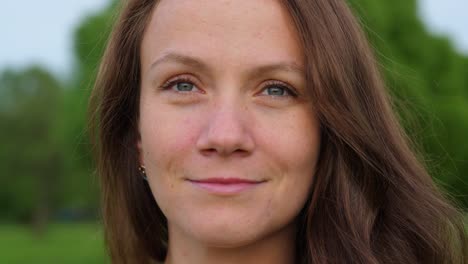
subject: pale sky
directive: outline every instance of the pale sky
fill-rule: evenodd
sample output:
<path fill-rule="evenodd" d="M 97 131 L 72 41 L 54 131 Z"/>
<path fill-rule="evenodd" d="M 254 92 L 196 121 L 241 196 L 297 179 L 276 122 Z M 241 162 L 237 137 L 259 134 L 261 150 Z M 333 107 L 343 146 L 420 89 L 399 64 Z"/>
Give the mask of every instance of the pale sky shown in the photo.
<path fill-rule="evenodd" d="M 0 0 L 0 71 L 7 67 L 23 67 L 33 63 L 44 65 L 52 71 L 60 75 L 68 75 L 71 70 L 73 62 L 73 41 L 72 37 L 75 29 L 86 16 L 102 9 L 111 1 L 107 0 L 25 0 L 21 1 L 11 0 Z"/>
<path fill-rule="evenodd" d="M 439 35 L 445 35 L 449 37 L 458 51 L 468 55 L 468 0 L 418 0 L 420 16 L 429 31 Z"/>
<path fill-rule="evenodd" d="M 64 76 L 69 75 L 73 64 L 72 43 L 72 37 L 73 31 L 86 15 L 96 12 L 108 4 L 109 0 L 25 0 L 21 1 L 9 0 L 0 0 L 0 71 L 8 67 L 24 67 L 30 64 L 35 63 L 43 65 L 55 73 Z M 468 55 L 468 0 L 419 0 L 420 16 L 431 32 L 446 35 L 450 37 L 458 51 Z"/>

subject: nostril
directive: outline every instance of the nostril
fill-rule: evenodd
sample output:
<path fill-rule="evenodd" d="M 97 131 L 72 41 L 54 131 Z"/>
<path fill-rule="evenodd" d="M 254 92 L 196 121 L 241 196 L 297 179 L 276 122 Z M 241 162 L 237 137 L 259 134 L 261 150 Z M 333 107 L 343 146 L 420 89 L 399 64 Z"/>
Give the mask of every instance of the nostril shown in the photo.
<path fill-rule="evenodd" d="M 210 148 L 202 150 L 202 153 L 206 155 L 212 155 L 217 153 L 217 150 L 214 148 Z"/>
<path fill-rule="evenodd" d="M 250 155 L 252 153 L 248 151 L 243 149 L 238 149 L 234 151 L 229 154 L 230 156 L 235 157 L 246 157 Z"/>
<path fill-rule="evenodd" d="M 237 149 L 233 151 L 227 151 L 224 149 L 209 148 L 201 150 L 201 153 L 206 156 L 223 155 L 221 156 L 227 155 L 232 156 L 236 156 L 243 157 L 249 155 L 249 151 L 242 149 Z"/>

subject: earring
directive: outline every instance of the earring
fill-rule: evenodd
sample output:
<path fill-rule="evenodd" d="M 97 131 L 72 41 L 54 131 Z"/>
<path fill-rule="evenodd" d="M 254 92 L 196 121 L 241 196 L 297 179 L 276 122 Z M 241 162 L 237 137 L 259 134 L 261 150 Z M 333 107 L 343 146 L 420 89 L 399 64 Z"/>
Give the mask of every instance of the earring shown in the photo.
<path fill-rule="evenodd" d="M 144 166 L 140 165 L 138 168 L 138 170 L 139 170 L 142 177 L 146 182 L 147 180 L 146 171 Z"/>

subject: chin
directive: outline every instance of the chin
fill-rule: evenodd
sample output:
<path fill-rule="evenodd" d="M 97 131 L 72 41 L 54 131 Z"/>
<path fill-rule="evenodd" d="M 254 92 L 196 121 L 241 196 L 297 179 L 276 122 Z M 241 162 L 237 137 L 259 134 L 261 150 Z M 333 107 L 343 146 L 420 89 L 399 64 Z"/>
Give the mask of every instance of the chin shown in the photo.
<path fill-rule="evenodd" d="M 215 247 L 224 248 L 233 248 L 242 247 L 250 244 L 259 239 L 262 235 L 262 229 L 252 221 L 244 221 L 245 224 L 242 224 L 242 220 L 231 217 L 228 221 L 222 218 L 211 219 L 210 221 L 198 222 L 193 222 L 188 231 L 191 233 L 194 239 L 204 244 Z"/>
<path fill-rule="evenodd" d="M 221 232 L 217 230 L 212 231 L 198 232 L 195 235 L 197 240 L 203 244 L 211 247 L 224 248 L 238 248 L 247 246 L 253 243 L 258 240 L 259 234 L 245 233 L 240 230 L 239 231 L 233 230 L 225 230 Z"/>

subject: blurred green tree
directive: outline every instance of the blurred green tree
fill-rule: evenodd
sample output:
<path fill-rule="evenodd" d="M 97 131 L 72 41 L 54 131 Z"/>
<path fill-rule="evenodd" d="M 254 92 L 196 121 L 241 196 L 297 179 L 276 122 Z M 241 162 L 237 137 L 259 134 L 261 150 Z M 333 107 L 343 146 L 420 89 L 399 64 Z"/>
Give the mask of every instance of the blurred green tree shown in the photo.
<path fill-rule="evenodd" d="M 69 154 L 66 164 L 67 171 L 75 176 L 69 178 L 63 190 L 67 190 L 63 194 L 64 207 L 89 210 L 97 213 L 98 205 L 98 180 L 95 176 L 92 163 L 92 147 L 89 141 L 89 134 L 87 128 L 87 111 L 88 99 L 94 83 L 103 51 L 112 27 L 112 22 L 116 12 L 117 1 L 113 1 L 104 9 L 94 14 L 88 15 L 76 29 L 73 36 L 75 61 L 73 79 L 65 93 L 64 98 L 64 107 L 62 112 L 64 117 L 67 121 L 63 123 L 62 132 L 63 141 Z"/>
<path fill-rule="evenodd" d="M 63 172 L 63 153 L 57 136 L 58 116 L 62 92 L 60 84 L 50 73 L 39 67 L 31 67 L 21 72 L 6 71 L 0 77 L 0 130 L 0 137 L 2 148 L 0 148 L 1 169 L 0 182 L 3 187 L 0 196 L 0 218 L 21 218 L 31 223 L 37 233 L 42 233 L 55 206 L 57 185 Z"/>
<path fill-rule="evenodd" d="M 468 209 L 468 148 L 463 146 L 468 130 L 468 57 L 457 53 L 448 39 L 441 36 L 434 36 L 427 31 L 418 16 L 418 2 L 413 0 L 378 1 L 371 0 L 349 0 L 374 48 L 388 87 L 393 96 L 396 108 L 400 115 L 404 126 L 417 148 L 422 150 L 421 158 L 426 164 L 436 181 L 445 189 L 464 207 Z"/>

